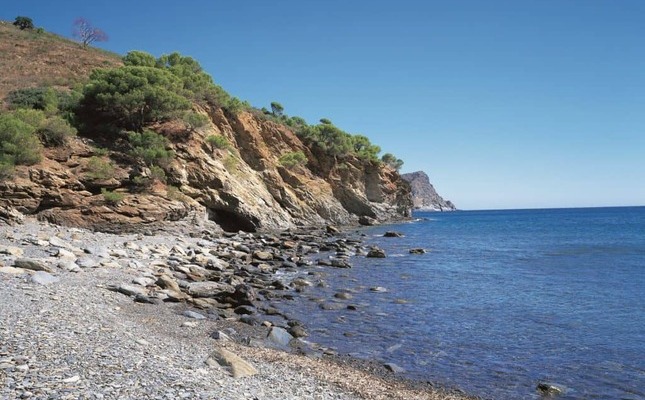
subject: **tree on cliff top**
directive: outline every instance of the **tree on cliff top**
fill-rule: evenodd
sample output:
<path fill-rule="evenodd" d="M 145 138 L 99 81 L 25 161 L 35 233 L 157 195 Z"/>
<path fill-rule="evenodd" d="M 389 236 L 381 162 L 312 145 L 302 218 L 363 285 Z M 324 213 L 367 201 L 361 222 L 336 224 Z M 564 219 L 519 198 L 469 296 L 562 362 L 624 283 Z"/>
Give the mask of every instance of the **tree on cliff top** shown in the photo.
<path fill-rule="evenodd" d="M 79 39 L 82 43 L 84 48 L 94 42 L 103 42 L 108 40 L 107 34 L 103 31 L 93 26 L 87 19 L 83 18 L 78 18 L 73 23 L 74 27 L 73 34 L 74 37 Z"/>
<path fill-rule="evenodd" d="M 12 24 L 22 30 L 26 29 L 30 30 L 34 28 L 33 22 L 31 18 L 23 16 L 18 16 Z"/>

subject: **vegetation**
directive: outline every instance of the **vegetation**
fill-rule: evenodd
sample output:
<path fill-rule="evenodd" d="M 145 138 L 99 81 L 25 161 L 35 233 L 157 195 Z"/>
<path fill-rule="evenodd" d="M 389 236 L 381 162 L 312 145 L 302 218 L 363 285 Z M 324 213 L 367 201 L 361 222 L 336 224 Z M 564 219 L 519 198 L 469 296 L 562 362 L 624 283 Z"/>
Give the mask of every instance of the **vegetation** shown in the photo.
<path fill-rule="evenodd" d="M 134 157 L 139 159 L 145 163 L 148 167 L 156 166 L 160 167 L 167 166 L 174 156 L 173 150 L 168 150 L 169 144 L 168 140 L 163 136 L 151 130 L 146 130 L 142 133 L 134 132 L 129 132 L 128 135 L 129 142 L 132 147 L 130 154 Z"/>
<path fill-rule="evenodd" d="M 307 158 L 305 154 L 301 151 L 294 152 L 289 152 L 282 155 L 279 159 L 279 163 L 283 166 L 289 169 L 292 169 L 298 166 L 301 166 L 307 163 Z"/>
<path fill-rule="evenodd" d="M 107 180 L 113 177 L 115 169 L 112 163 L 108 160 L 96 156 L 92 156 L 89 160 L 86 167 L 87 169 L 87 175 L 90 179 L 98 181 L 102 181 Z"/>
<path fill-rule="evenodd" d="M 24 30 L 30 30 L 34 28 L 34 25 L 32 19 L 28 17 L 22 16 L 17 16 L 14 21 L 13 25 L 17 26 L 19 29 Z"/>
<path fill-rule="evenodd" d="M 192 111 L 188 111 L 182 116 L 183 121 L 186 125 L 190 131 L 194 131 L 200 128 L 202 128 L 208 125 L 210 121 L 206 115 L 200 114 Z"/>
<path fill-rule="evenodd" d="M 239 160 L 237 156 L 231 153 L 229 153 L 227 157 L 223 160 L 223 164 L 227 171 L 231 173 L 235 173 L 237 169 L 239 164 Z"/>
<path fill-rule="evenodd" d="M 403 160 L 396 158 L 393 154 L 389 153 L 385 153 L 382 157 L 381 161 L 386 165 L 398 171 L 402 166 L 404 164 Z"/>
<path fill-rule="evenodd" d="M 74 136 L 77 134 L 77 130 L 73 127 L 65 120 L 62 117 L 54 116 L 42 122 L 37 130 L 37 133 L 42 143 L 46 146 L 50 147 L 57 146 L 61 146 L 65 144 L 69 138 Z"/>
<path fill-rule="evenodd" d="M 280 103 L 276 102 L 272 102 L 271 104 L 271 108 L 273 116 L 277 117 L 281 117 L 283 114 L 284 108 Z"/>
<path fill-rule="evenodd" d="M 83 18 L 79 18 L 74 21 L 74 25 L 73 36 L 80 40 L 84 48 L 85 48 L 92 43 L 97 42 L 103 42 L 108 40 L 108 36 L 101 30 L 93 26 L 87 19 Z"/>
<path fill-rule="evenodd" d="M 14 115 L 10 114 L 2 114 L 0 117 L 0 167 L 5 173 L 13 169 L 13 165 L 31 165 L 40 161 L 41 157 L 41 145 L 35 133 L 35 127 L 23 121 Z"/>
<path fill-rule="evenodd" d="M 101 189 L 101 195 L 102 193 L 104 199 L 108 204 L 115 205 L 122 201 L 125 197 L 126 196 L 122 193 L 108 190 L 104 188 Z"/>
<path fill-rule="evenodd" d="M 213 149 L 217 148 L 218 149 L 225 149 L 230 147 L 230 144 L 227 138 L 221 135 L 208 135 L 210 136 L 206 137 L 206 141 L 210 144 Z"/>

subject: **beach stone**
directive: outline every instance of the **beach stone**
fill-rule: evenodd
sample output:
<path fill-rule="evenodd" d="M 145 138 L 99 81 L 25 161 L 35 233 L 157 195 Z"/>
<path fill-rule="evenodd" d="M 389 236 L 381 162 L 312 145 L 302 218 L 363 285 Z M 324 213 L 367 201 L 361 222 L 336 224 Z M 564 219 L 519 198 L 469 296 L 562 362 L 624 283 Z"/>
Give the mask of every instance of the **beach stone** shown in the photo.
<path fill-rule="evenodd" d="M 179 286 L 175 279 L 166 274 L 161 274 L 158 278 L 156 282 L 155 281 L 156 285 L 164 289 L 171 289 L 178 292 L 181 291 Z"/>
<path fill-rule="evenodd" d="M 309 336 L 308 332 L 305 330 L 303 326 L 299 325 L 295 325 L 291 327 L 290 327 L 288 331 L 288 333 L 292 335 L 294 338 L 298 338 L 305 337 Z"/>
<path fill-rule="evenodd" d="M 187 310 L 183 312 L 182 315 L 186 317 L 199 320 L 205 319 L 207 318 L 203 315 L 197 312 L 189 310 Z"/>
<path fill-rule="evenodd" d="M 132 283 L 145 287 L 148 286 L 150 286 L 155 282 L 154 279 L 146 277 L 138 277 L 133 279 Z"/>
<path fill-rule="evenodd" d="M 53 272 L 52 268 L 48 266 L 41 261 L 37 259 L 23 258 L 19 258 L 14 261 L 14 267 L 21 268 L 29 270 L 38 271 Z"/>
<path fill-rule="evenodd" d="M 13 267 L 9 267 L 5 266 L 6 267 L 0 267 L 0 273 L 2 273 L 12 275 L 21 275 L 26 273 L 25 269 Z"/>
<path fill-rule="evenodd" d="M 194 282 L 189 284 L 187 288 L 187 293 L 194 297 L 213 297 L 218 295 L 224 292 L 233 292 L 232 287 L 229 285 L 217 282 L 207 281 L 200 282 Z"/>
<path fill-rule="evenodd" d="M 36 271 L 31 277 L 31 281 L 34 283 L 39 284 L 44 286 L 52 284 L 57 282 L 60 280 L 59 278 L 54 276 L 47 272 L 43 271 Z"/>
<path fill-rule="evenodd" d="M 368 258 L 386 258 L 386 253 L 383 249 L 376 247 L 371 247 L 366 256 Z"/>
<path fill-rule="evenodd" d="M 399 238 L 404 236 L 402 233 L 393 231 L 388 231 L 384 233 L 383 237 L 394 238 Z"/>
<path fill-rule="evenodd" d="M 76 260 L 76 255 L 72 252 L 64 248 L 56 248 L 54 255 L 60 258 L 72 260 Z"/>
<path fill-rule="evenodd" d="M 350 263 L 349 264 L 346 260 L 340 259 L 335 259 L 331 260 L 331 266 L 337 268 L 350 268 L 352 267 Z"/>
<path fill-rule="evenodd" d="M 327 225 L 326 228 L 326 232 L 330 234 L 336 234 L 340 233 L 340 230 L 336 227 L 331 225 Z"/>
<path fill-rule="evenodd" d="M 143 288 L 141 287 L 128 284 L 120 284 L 116 289 L 116 291 L 129 296 L 135 296 L 140 295 L 147 296 L 147 291 Z"/>
<path fill-rule="evenodd" d="M 274 258 L 272 253 L 264 251 L 257 251 L 253 253 L 253 258 L 258 260 L 265 261 L 269 261 L 274 259 L 272 258 Z"/>
<path fill-rule="evenodd" d="M 411 254 L 425 254 L 427 251 L 425 249 L 421 248 L 412 248 L 414 249 L 410 249 L 409 252 Z"/>
<path fill-rule="evenodd" d="M 81 268 L 96 268 L 100 265 L 100 261 L 98 259 L 91 257 L 83 256 L 85 257 L 81 257 L 76 260 L 76 264 Z"/>
<path fill-rule="evenodd" d="M 89 246 L 85 248 L 84 247 L 83 251 L 88 254 L 93 255 L 104 258 L 109 258 L 110 254 L 106 247 L 99 246 Z"/>
<path fill-rule="evenodd" d="M 325 310 L 340 310 L 345 308 L 345 305 L 341 303 L 331 303 L 327 302 L 329 303 L 322 303 L 318 306 L 322 309 Z"/>
<path fill-rule="evenodd" d="M 367 226 L 372 226 L 377 224 L 377 223 L 376 219 L 366 216 L 360 216 L 358 221 L 360 225 Z"/>
<path fill-rule="evenodd" d="M 61 248 L 66 248 L 64 249 L 73 250 L 73 246 L 68 242 L 56 236 L 50 236 L 49 241 L 50 245 Z"/>
<path fill-rule="evenodd" d="M 81 268 L 73 261 L 64 259 L 58 263 L 57 267 L 66 271 L 71 272 L 80 272 Z"/>
<path fill-rule="evenodd" d="M 255 301 L 257 297 L 256 293 L 253 287 L 249 285 L 245 284 L 239 284 L 235 287 L 235 291 L 231 296 L 237 305 L 248 305 L 253 306 Z"/>
<path fill-rule="evenodd" d="M 353 296 L 349 293 L 345 292 L 339 292 L 335 294 L 334 297 L 343 300 L 347 300 L 352 299 Z"/>
<path fill-rule="evenodd" d="M 238 378 L 254 375 L 258 373 L 257 369 L 249 363 L 229 350 L 218 347 L 205 362 L 210 366 L 214 366 L 218 365 L 229 368 L 233 377 Z"/>
<path fill-rule="evenodd" d="M 387 289 L 383 287 L 378 286 L 376 287 L 371 287 L 370 290 L 372 292 L 382 293 L 387 292 Z"/>
<path fill-rule="evenodd" d="M 288 347 L 290 341 L 295 338 L 287 331 L 283 328 L 277 327 L 272 327 L 267 337 L 268 340 L 272 343 L 282 347 Z"/>
<path fill-rule="evenodd" d="M 16 257 L 22 257 L 24 253 L 23 249 L 18 247 L 12 246 L 10 246 L 0 245 L 0 254 L 4 254 L 9 255 Z"/>

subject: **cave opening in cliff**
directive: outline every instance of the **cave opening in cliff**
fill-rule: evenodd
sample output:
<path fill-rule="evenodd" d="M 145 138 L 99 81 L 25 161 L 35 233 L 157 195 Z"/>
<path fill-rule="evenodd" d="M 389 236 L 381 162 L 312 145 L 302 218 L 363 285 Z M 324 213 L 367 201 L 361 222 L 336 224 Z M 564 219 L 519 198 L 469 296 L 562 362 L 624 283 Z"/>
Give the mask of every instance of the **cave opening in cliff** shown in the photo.
<path fill-rule="evenodd" d="M 256 232 L 256 223 L 250 218 L 231 211 L 223 210 L 217 210 L 209 209 L 209 219 L 215 222 L 226 232 L 236 232 L 240 231 L 249 232 Z"/>

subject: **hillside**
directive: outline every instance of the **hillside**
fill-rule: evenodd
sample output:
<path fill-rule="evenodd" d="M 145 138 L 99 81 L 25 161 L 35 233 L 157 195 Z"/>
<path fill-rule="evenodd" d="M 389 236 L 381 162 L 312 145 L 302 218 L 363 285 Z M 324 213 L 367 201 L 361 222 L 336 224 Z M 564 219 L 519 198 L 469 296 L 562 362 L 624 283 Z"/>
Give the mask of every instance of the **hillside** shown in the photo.
<path fill-rule="evenodd" d="M 401 177 L 410 183 L 413 205 L 414 209 L 422 211 L 453 211 L 457 209 L 451 201 L 444 200 L 437 192 L 434 187 L 430 182 L 428 175 L 422 171 L 417 171 L 417 172 L 402 174 Z"/>
<path fill-rule="evenodd" d="M 363 136 L 347 134 L 327 121 L 311 126 L 298 117 L 289 117 L 272 104 L 273 111 L 259 110 L 231 96 L 213 82 L 194 59 L 175 54 L 157 60 L 143 52 L 133 52 L 123 59 L 100 50 L 81 48 L 78 44 L 51 34 L 20 30 L 5 22 L 0 24 L 0 65 L 3 69 L 0 94 L 5 101 L 5 110 L 0 120 L 11 132 L 0 133 L 11 139 L 21 138 L 23 145 L 0 147 L 0 204 L 54 223 L 104 230 L 136 229 L 158 222 L 191 218 L 196 222 L 211 220 L 230 231 L 280 229 L 329 223 L 340 224 L 371 223 L 409 216 L 411 205 L 409 186 L 400 177 L 396 168 L 375 158 L 380 149 Z M 17 101 L 40 110 L 15 110 Z M 145 107 L 134 108 L 135 101 L 146 101 Z M 45 105 L 52 96 L 57 100 Z M 102 72 L 90 73 L 100 67 Z"/>

